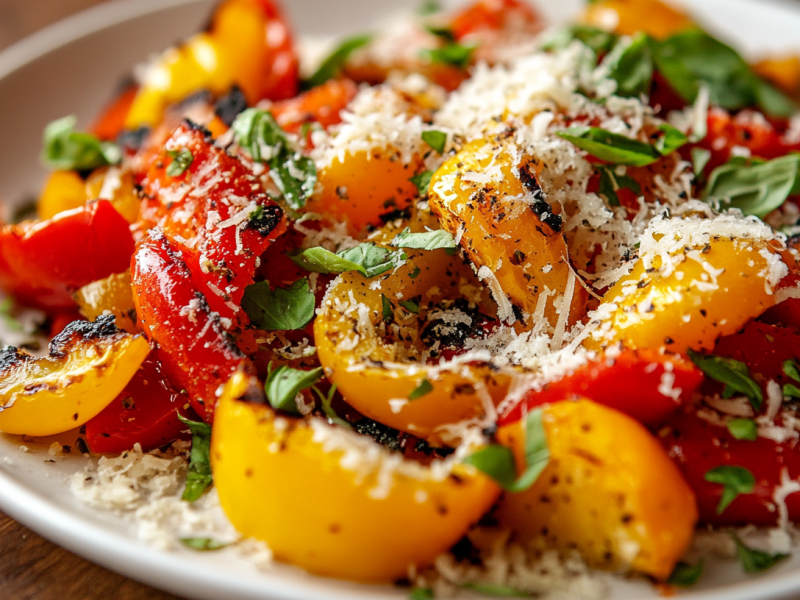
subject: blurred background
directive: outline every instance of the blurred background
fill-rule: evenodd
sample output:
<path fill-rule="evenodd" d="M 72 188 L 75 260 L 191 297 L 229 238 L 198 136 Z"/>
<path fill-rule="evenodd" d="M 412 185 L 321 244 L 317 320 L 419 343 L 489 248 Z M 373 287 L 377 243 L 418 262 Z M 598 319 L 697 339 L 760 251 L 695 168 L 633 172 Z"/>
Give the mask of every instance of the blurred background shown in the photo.
<path fill-rule="evenodd" d="M 81 10 L 105 1 L 106 0 L 0 0 L 0 50 L 31 33 L 47 25 Z"/>

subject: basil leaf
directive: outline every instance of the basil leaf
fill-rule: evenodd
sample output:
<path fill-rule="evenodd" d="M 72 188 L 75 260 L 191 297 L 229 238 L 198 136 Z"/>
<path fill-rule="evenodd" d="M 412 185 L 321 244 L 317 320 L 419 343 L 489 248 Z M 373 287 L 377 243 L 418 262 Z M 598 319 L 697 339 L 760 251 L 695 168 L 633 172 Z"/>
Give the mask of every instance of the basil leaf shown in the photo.
<path fill-rule="evenodd" d="M 193 155 L 190 150 L 184 148 L 180 150 L 168 150 L 167 153 L 173 159 L 169 166 L 166 169 L 166 176 L 175 177 L 182 175 L 191 165 L 194 159 Z"/>
<path fill-rule="evenodd" d="M 320 399 L 323 412 L 331 423 L 339 425 L 347 429 L 353 429 L 352 425 L 347 421 L 338 416 L 332 406 L 332 400 L 335 394 L 337 387 L 335 383 L 330 389 L 328 394 L 326 397 L 316 386 L 312 386 L 312 389 Z"/>
<path fill-rule="evenodd" d="M 419 314 L 420 308 L 418 303 L 412 300 L 406 301 L 399 301 L 398 304 L 409 312 L 413 314 Z"/>
<path fill-rule="evenodd" d="M 446 26 L 442 26 L 426 25 L 425 28 L 428 32 L 449 42 L 454 42 L 456 41 L 454 32 L 453 32 L 452 28 Z"/>
<path fill-rule="evenodd" d="M 284 365 L 270 371 L 266 380 L 264 388 L 268 401 L 273 408 L 285 411 L 294 414 L 300 414 L 296 401 L 297 393 L 314 385 L 324 376 L 322 367 L 307 371 L 295 369 Z"/>
<path fill-rule="evenodd" d="M 307 79 L 303 83 L 303 87 L 307 89 L 315 87 L 339 76 L 349 56 L 356 50 L 366 45 L 373 39 L 372 35 L 367 34 L 350 37 L 344 40 L 325 58 L 315 72 Z"/>
<path fill-rule="evenodd" d="M 400 233 L 392 240 L 391 245 L 395 247 L 428 250 L 430 251 L 438 249 L 450 249 L 458 247 L 454 238 L 450 233 L 445 230 L 439 230 L 416 233 L 411 233 L 410 228 L 406 228 L 403 232 Z"/>
<path fill-rule="evenodd" d="M 783 396 L 789 398 L 796 399 L 800 399 L 800 388 L 792 384 L 784 384 L 782 391 Z"/>
<path fill-rule="evenodd" d="M 308 280 L 304 278 L 295 282 L 286 288 L 277 288 L 273 291 L 267 281 L 256 283 L 246 287 L 242 301 L 242 307 L 256 328 L 268 331 L 285 331 L 302 329 L 313 319 L 315 307 L 315 295 L 310 289 Z"/>
<path fill-rule="evenodd" d="M 433 175 L 433 171 L 423 171 L 423 172 L 409 179 L 409 181 L 415 185 L 420 195 L 426 195 Z"/>
<path fill-rule="evenodd" d="M 432 392 L 434 388 L 427 378 L 423 378 L 419 385 L 409 394 L 408 399 L 409 401 L 413 401 L 418 399 Z"/>
<path fill-rule="evenodd" d="M 737 555 L 745 573 L 760 573 L 774 566 L 779 562 L 789 557 L 789 555 L 780 553 L 772 554 L 749 548 L 743 544 L 736 534 L 730 533 L 736 545 Z"/>
<path fill-rule="evenodd" d="M 712 154 L 709 150 L 697 147 L 691 149 L 691 156 L 694 174 L 698 179 L 702 178 L 706 167 L 711 158 Z"/>
<path fill-rule="evenodd" d="M 757 438 L 757 425 L 753 419 L 743 418 L 736 418 L 728 421 L 726 425 L 730 433 L 735 439 L 740 440 L 755 441 Z"/>
<path fill-rule="evenodd" d="M 229 544 L 216 541 L 210 538 L 181 538 L 180 541 L 187 547 L 199 551 L 215 551 L 227 547 Z"/>
<path fill-rule="evenodd" d="M 619 41 L 612 51 L 607 55 L 602 64 L 608 69 L 607 76 L 617 83 L 616 96 L 637 98 L 649 94 L 652 82 L 654 67 L 653 59 L 647 34 L 639 33 L 634 37 L 632 42 Z"/>
<path fill-rule="evenodd" d="M 462 586 L 464 589 L 469 589 L 484 595 L 496 597 L 504 597 L 527 598 L 533 597 L 533 594 L 503 585 L 497 584 L 478 582 L 467 583 Z"/>
<path fill-rule="evenodd" d="M 573 127 L 557 132 L 558 136 L 572 143 L 596 158 L 614 164 L 634 166 L 646 166 L 655 162 L 660 158 L 660 154 L 649 144 L 625 137 L 600 128 L 590 127 Z"/>
<path fill-rule="evenodd" d="M 415 588 L 411 590 L 409 596 L 409 600 L 434 600 L 433 590 L 429 588 Z"/>
<path fill-rule="evenodd" d="M 270 176 L 283 195 L 287 203 L 294 209 L 300 209 L 314 190 L 317 179 L 317 171 L 313 160 L 293 150 L 286 135 L 269 112 L 253 108 L 249 108 L 238 115 L 231 126 L 235 141 L 248 152 L 254 161 L 268 164 Z"/>
<path fill-rule="evenodd" d="M 688 354 L 693 363 L 712 379 L 726 385 L 726 389 L 743 394 L 749 398 L 751 404 L 756 411 L 760 410 L 763 400 L 763 396 L 760 386 L 751 378 L 748 367 L 743 363 L 734 359 L 726 358 L 713 355 L 700 354 L 690 349 Z"/>
<path fill-rule="evenodd" d="M 704 569 L 704 559 L 701 558 L 694 566 L 683 562 L 678 562 L 675 567 L 667 582 L 668 584 L 679 587 L 691 587 L 697 583 Z"/>
<path fill-rule="evenodd" d="M 598 167 L 600 175 L 600 180 L 598 194 L 605 197 L 608 202 L 609 206 L 620 206 L 621 204 L 617 192 L 621 189 L 625 188 L 634 192 L 638 198 L 641 194 L 641 186 L 636 180 L 626 175 L 617 175 L 615 167 Z"/>
<path fill-rule="evenodd" d="M 421 132 L 421 138 L 432 148 L 443 155 L 447 140 L 447 135 L 445 132 L 434 130 Z"/>
<path fill-rule="evenodd" d="M 203 422 L 190 421 L 177 412 L 178 419 L 190 428 L 192 436 L 192 442 L 189 459 L 186 484 L 181 499 L 188 502 L 193 502 L 200 498 L 204 491 L 211 485 L 213 481 L 209 457 L 211 433 L 211 426 Z"/>
<path fill-rule="evenodd" d="M 767 114 L 774 117 L 778 117 L 789 118 L 798 112 L 798 105 L 789 97 L 769 83 L 763 80 L 756 78 L 755 87 L 755 93 L 758 106 Z"/>
<path fill-rule="evenodd" d="M 673 153 L 690 141 L 685 134 L 671 125 L 665 123 L 659 126 L 659 131 L 663 132 L 663 136 L 658 137 L 655 143 L 655 148 L 661 155 L 666 156 Z"/>
<path fill-rule="evenodd" d="M 43 137 L 43 149 L 41 157 L 42 162 L 48 167 L 55 170 L 90 170 L 103 166 L 117 164 L 122 160 L 122 152 L 116 144 L 101 141 L 94 135 L 87 133 L 74 131 L 78 119 L 74 116 L 68 116 L 51 122 L 45 127 Z"/>
<path fill-rule="evenodd" d="M 800 155 L 792 154 L 758 164 L 742 165 L 741 163 L 732 161 L 717 168 L 712 172 L 703 195 L 707 199 L 713 199 L 730 202 L 731 206 L 738 208 L 746 215 L 754 215 L 761 218 L 781 206 L 789 195 L 795 183 L 800 165 Z"/>
<path fill-rule="evenodd" d="M 417 265 L 415 265 L 414 269 L 409 273 L 409 277 L 413 280 L 414 279 L 421 273 L 421 268 Z"/>
<path fill-rule="evenodd" d="M 351 271 L 357 271 L 369 278 L 383 273 L 396 267 L 407 257 L 403 251 L 397 251 L 393 252 L 369 242 L 335 254 L 321 247 L 308 249 L 297 255 L 290 257 L 296 264 L 309 271 L 327 274 L 333 274 Z"/>
<path fill-rule="evenodd" d="M 712 469 L 707 472 L 704 477 L 707 482 L 721 484 L 723 485 L 723 490 L 721 498 L 716 510 L 717 514 L 721 514 L 731 503 L 738 495 L 752 493 L 755 485 L 755 478 L 749 470 L 743 467 L 737 466 L 721 466 Z"/>
<path fill-rule="evenodd" d="M 441 5 L 435 0 L 424 0 L 417 10 L 417 14 L 421 16 L 427 16 L 441 11 L 442 9 Z"/>
<path fill-rule="evenodd" d="M 421 51 L 422 56 L 432 63 L 444 64 L 454 66 L 465 70 L 470 64 L 474 51 L 478 45 L 462 45 L 458 43 L 448 43 L 440 48 L 428 49 Z"/>
<path fill-rule="evenodd" d="M 393 310 L 395 305 L 390 301 L 388 297 L 381 293 L 382 301 L 382 314 L 384 321 L 391 321 L 394 316 Z"/>
<path fill-rule="evenodd" d="M 589 48 L 596 54 L 605 54 L 609 52 L 619 39 L 617 35 L 601 29 L 586 25 L 577 24 L 560 29 L 542 43 L 541 49 L 548 51 L 556 51 L 565 49 L 574 41 L 578 41 Z"/>
<path fill-rule="evenodd" d="M 790 359 L 783 362 L 782 370 L 785 375 L 794 380 L 800 382 L 800 367 L 795 359 Z"/>
<path fill-rule="evenodd" d="M 504 489 L 511 492 L 520 492 L 529 489 L 536 481 L 549 462 L 550 454 L 542 420 L 543 413 L 542 409 L 538 408 L 527 414 L 525 426 L 525 455 L 526 467 L 524 473 L 517 477 L 513 453 L 510 449 L 504 446 L 494 445 L 487 446 L 467 457 L 464 462 L 472 465 L 492 478 Z"/>

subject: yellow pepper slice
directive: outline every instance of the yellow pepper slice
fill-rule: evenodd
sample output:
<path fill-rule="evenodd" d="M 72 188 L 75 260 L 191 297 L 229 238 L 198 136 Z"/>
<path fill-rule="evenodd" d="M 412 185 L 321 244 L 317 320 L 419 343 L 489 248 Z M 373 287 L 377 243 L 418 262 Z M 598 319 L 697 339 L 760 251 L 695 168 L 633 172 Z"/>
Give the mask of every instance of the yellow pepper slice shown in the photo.
<path fill-rule="evenodd" d="M 141 332 L 136 324 L 137 319 L 132 290 L 130 270 L 124 273 L 114 274 L 104 279 L 93 282 L 79 289 L 74 295 L 80 313 L 91 321 L 96 319 L 108 311 L 115 317 L 115 323 L 118 328 L 130 333 L 135 334 Z"/>
<path fill-rule="evenodd" d="M 410 565 L 425 565 L 456 542 L 495 502 L 500 491 L 492 481 L 471 467 L 450 460 L 425 467 L 380 447 L 372 440 L 315 418 L 305 420 L 278 416 L 266 402 L 258 381 L 239 372 L 228 382 L 217 405 L 211 445 L 212 469 L 221 504 L 230 521 L 242 534 L 266 541 L 278 560 L 288 562 L 319 575 L 369 582 L 389 582 L 405 576 Z"/>
<path fill-rule="evenodd" d="M 603 29 L 610 30 L 622 35 L 633 35 L 640 31 L 658 39 L 663 39 L 680 32 L 695 25 L 686 13 L 671 6 L 660 0 L 598 0 L 587 5 L 581 18 L 583 22 Z"/>
<path fill-rule="evenodd" d="M 694 494 L 675 465 L 658 442 L 641 424 L 621 413 L 588 400 L 573 401 L 545 406 L 542 419 L 551 456 L 548 465 L 531 488 L 521 493 L 507 493 L 499 503 L 496 514 L 501 525 L 513 530 L 518 541 L 546 549 L 556 549 L 567 552 L 577 550 L 591 566 L 610 570 L 629 569 L 646 573 L 662 580 L 668 577 L 690 543 L 698 516 Z M 523 422 L 501 428 L 497 435 L 500 441 L 513 449 L 519 468 L 525 468 Z"/>
<path fill-rule="evenodd" d="M 150 351 L 147 341 L 140 335 L 134 336 L 115 329 L 112 316 L 105 316 L 92 323 L 76 321 L 51 341 L 49 356 L 38 359 L 10 348 L 2 353 L 2 370 L 0 374 L 0 432 L 38 436 L 54 435 L 79 427 L 102 411 L 128 384 Z"/>
<path fill-rule="evenodd" d="M 49 176 L 40 194 L 37 205 L 37 212 L 40 219 L 45 220 L 49 219 L 61 212 L 83 206 L 88 199 L 85 183 L 78 173 L 71 171 L 54 171 Z"/>

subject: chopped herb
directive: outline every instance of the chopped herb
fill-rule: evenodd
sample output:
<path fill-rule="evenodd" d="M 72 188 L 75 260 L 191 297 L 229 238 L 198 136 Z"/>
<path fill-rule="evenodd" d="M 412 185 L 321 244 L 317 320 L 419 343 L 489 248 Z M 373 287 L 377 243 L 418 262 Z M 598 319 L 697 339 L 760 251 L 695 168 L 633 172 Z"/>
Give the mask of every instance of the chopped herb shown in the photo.
<path fill-rule="evenodd" d="M 744 164 L 740 161 L 730 161 L 726 164 L 716 168 L 711 174 L 703 195 L 705 199 L 713 199 L 728 203 L 732 206 L 740 209 L 746 215 L 754 215 L 761 218 L 782 205 L 794 187 L 800 165 L 800 154 L 790 154 L 767 162 Z"/>
<path fill-rule="evenodd" d="M 499 445 L 489 445 L 467 457 L 464 462 L 472 465 L 492 478 L 504 489 L 511 492 L 520 492 L 530 488 L 545 468 L 549 462 L 550 454 L 542 420 L 543 410 L 538 408 L 527 414 L 525 428 L 525 451 L 526 467 L 524 472 L 517 477 L 513 452 L 509 448 Z"/>
<path fill-rule="evenodd" d="M 417 233 L 411 233 L 410 228 L 406 228 L 403 232 L 400 233 L 392 240 L 391 245 L 395 247 L 417 249 L 430 251 L 440 249 L 453 249 L 457 247 L 454 237 L 450 233 L 445 230 L 428 231 Z"/>
<path fill-rule="evenodd" d="M 789 359 L 784 361 L 782 370 L 785 375 L 794 380 L 800 382 L 800 367 L 795 359 Z"/>
<path fill-rule="evenodd" d="M 788 118 L 794 115 L 798 110 L 798 106 L 794 100 L 775 87 L 770 83 L 759 78 L 755 78 L 754 89 L 757 101 L 757 105 L 768 115 Z"/>
<path fill-rule="evenodd" d="M 723 485 L 723 489 L 720 501 L 717 507 L 717 514 L 721 514 L 739 494 L 748 494 L 753 492 L 755 484 L 755 478 L 749 470 L 743 467 L 737 466 L 721 466 L 712 469 L 707 472 L 704 477 L 706 481 Z"/>
<path fill-rule="evenodd" d="M 736 418 L 728 421 L 727 426 L 728 430 L 735 439 L 740 440 L 755 441 L 757 438 L 757 425 L 753 419 L 743 418 Z"/>
<path fill-rule="evenodd" d="M 199 551 L 215 551 L 227 547 L 229 544 L 216 541 L 210 538 L 181 538 L 180 541 L 189 548 Z"/>
<path fill-rule="evenodd" d="M 452 42 L 446 44 L 440 48 L 430 49 L 426 49 L 421 52 L 422 56 L 432 63 L 436 63 L 454 66 L 465 70 L 471 61 L 476 45 L 462 45 L 458 43 Z"/>
<path fill-rule="evenodd" d="M 381 293 L 382 301 L 382 314 L 384 321 L 391 321 L 394 316 L 393 309 L 394 311 L 394 304 L 390 301 L 388 297 Z"/>
<path fill-rule="evenodd" d="M 800 399 L 800 388 L 792 384 L 784 384 L 782 389 L 782 393 L 784 397 L 796 399 Z"/>
<path fill-rule="evenodd" d="M 413 401 L 418 399 L 432 392 L 434 388 L 427 378 L 423 378 L 417 387 L 409 394 L 408 399 L 409 401 Z"/>
<path fill-rule="evenodd" d="M 409 276 L 412 280 L 417 278 L 416 277 L 421 273 L 421 269 L 418 265 L 414 265 L 414 269 L 409 273 Z"/>
<path fill-rule="evenodd" d="M 496 584 L 476 582 L 464 584 L 462 588 L 469 589 L 488 596 L 499 597 L 530 598 L 533 594 L 507 586 Z"/>
<path fill-rule="evenodd" d="M 180 421 L 189 427 L 192 435 L 192 441 L 185 489 L 182 495 L 182 501 L 193 502 L 199 499 L 205 490 L 211 485 L 213 481 L 209 456 L 211 433 L 211 426 L 206 423 L 188 420 L 179 413 L 176 413 Z"/>
<path fill-rule="evenodd" d="M 626 41 L 619 41 L 611 52 L 607 55 L 602 64 L 608 69 L 608 77 L 617 83 L 616 95 L 622 97 L 629 97 L 638 98 L 649 93 L 652 81 L 654 66 L 648 36 L 639 32 L 630 43 Z"/>
<path fill-rule="evenodd" d="M 678 562 L 668 580 L 668 584 L 679 587 L 691 587 L 697 583 L 704 569 L 704 559 L 701 558 L 694 566 L 684 562 Z"/>
<path fill-rule="evenodd" d="M 409 312 L 415 314 L 419 314 L 420 308 L 418 303 L 411 300 L 406 301 L 399 301 L 398 304 Z"/>
<path fill-rule="evenodd" d="M 74 131 L 77 120 L 75 116 L 69 116 L 51 122 L 45 128 L 43 137 L 44 145 L 42 156 L 42 162 L 48 167 L 55 170 L 90 170 L 103 166 L 116 164 L 121 161 L 122 155 L 120 147 L 113 143 L 100 141 L 96 136 L 87 133 Z"/>
<path fill-rule="evenodd" d="M 626 175 L 618 175 L 614 167 L 602 166 L 597 168 L 600 174 L 600 180 L 598 194 L 606 198 L 610 206 L 621 206 L 617 192 L 621 189 L 628 189 L 634 192 L 638 198 L 641 194 L 641 186 L 636 180 Z"/>
<path fill-rule="evenodd" d="M 557 132 L 558 136 L 572 143 L 596 158 L 610 163 L 634 166 L 646 166 L 657 161 L 662 156 L 652 145 L 639 141 L 596 127 L 573 127 Z"/>
<path fill-rule="evenodd" d="M 664 135 L 657 138 L 655 145 L 656 150 L 663 156 L 668 156 L 686 144 L 689 140 L 685 134 L 671 125 L 665 123 L 660 125 L 659 129 Z"/>
<path fill-rule="evenodd" d="M 441 26 L 427 25 L 425 28 L 428 32 L 449 42 L 455 42 L 455 36 L 452 28 L 445 26 Z"/>
<path fill-rule="evenodd" d="M 432 589 L 428 588 L 415 588 L 411 590 L 409 596 L 409 600 L 434 600 L 434 595 Z"/>
<path fill-rule="evenodd" d="M 173 160 L 166 169 L 166 175 L 172 177 L 177 177 L 183 174 L 191 165 L 194 159 L 192 152 L 185 148 L 178 150 L 168 150 L 167 153 Z"/>
<path fill-rule="evenodd" d="M 338 416 L 332 406 L 332 400 L 335 394 L 337 387 L 335 383 L 330 389 L 328 395 L 324 395 L 316 386 L 312 386 L 312 389 L 320 399 L 323 412 L 331 423 L 336 424 L 348 429 L 353 429 L 351 424 Z"/>
<path fill-rule="evenodd" d="M 734 359 L 710 355 L 700 354 L 688 349 L 688 354 L 693 363 L 712 379 L 724 384 L 726 392 L 731 393 L 737 392 L 743 394 L 749 398 L 751 404 L 756 411 L 760 410 L 763 400 L 763 396 L 760 386 L 752 379 L 747 365 Z"/>
<path fill-rule="evenodd" d="M 348 38 L 342 41 L 322 62 L 315 72 L 307 79 L 303 83 L 304 89 L 313 88 L 339 76 L 349 56 L 356 50 L 366 45 L 373 39 L 372 35 L 366 34 Z"/>
<path fill-rule="evenodd" d="M 269 112 L 253 108 L 249 108 L 237 116 L 231 127 L 234 133 L 234 139 L 255 161 L 269 164 L 269 175 L 283 195 L 287 203 L 294 209 L 301 208 L 314 189 L 317 181 L 317 173 L 314 161 L 293 149 L 286 135 Z"/>
<path fill-rule="evenodd" d="M 434 130 L 430 130 L 422 132 L 421 137 L 428 145 L 440 154 L 443 155 L 447 140 L 447 135 L 445 132 Z"/>
<path fill-rule="evenodd" d="M 553 51 L 563 50 L 568 47 L 573 41 L 577 40 L 589 48 L 597 55 L 608 53 L 615 45 L 619 38 L 614 34 L 601 29 L 586 25 L 572 25 L 558 30 L 543 43 L 542 50 Z"/>
<path fill-rule="evenodd" d="M 743 544 L 736 534 L 730 533 L 736 545 L 737 555 L 745 573 L 760 573 L 774 566 L 779 562 L 787 558 L 789 555 L 779 553 L 771 554 L 758 550 L 749 548 Z"/>
<path fill-rule="evenodd" d="M 267 377 L 264 388 L 268 401 L 273 408 L 282 410 L 294 414 L 300 414 L 296 401 L 297 394 L 317 383 L 324 376 L 322 367 L 307 371 L 296 369 L 283 365 L 270 371 Z"/>
<path fill-rule="evenodd" d="M 415 185 L 420 195 L 426 195 L 433 175 L 433 171 L 423 171 L 423 172 L 410 178 L 409 181 Z"/>
<path fill-rule="evenodd" d="M 309 283 L 306 277 L 295 282 L 286 288 L 276 288 L 273 292 L 268 281 L 256 283 L 246 287 L 242 301 L 242 307 L 252 322 L 257 328 L 268 331 L 282 331 L 302 329 L 313 319 L 315 306 L 315 295 L 310 289 Z"/>
<path fill-rule="evenodd" d="M 254 210 L 249 213 L 248 218 L 251 221 L 261 219 L 264 215 L 264 208 L 262 205 L 258 205 Z"/>
<path fill-rule="evenodd" d="M 297 255 L 290 257 L 296 264 L 309 271 L 326 274 L 341 273 L 349 271 L 357 271 L 368 278 L 379 275 L 400 265 L 407 257 L 403 251 L 392 251 L 369 242 L 337 253 L 331 252 L 321 247 L 308 249 Z"/>
<path fill-rule="evenodd" d="M 698 179 L 702 179 L 705 168 L 710 160 L 712 155 L 712 154 L 709 150 L 702 148 L 696 147 L 691 149 L 691 156 L 694 174 Z"/>

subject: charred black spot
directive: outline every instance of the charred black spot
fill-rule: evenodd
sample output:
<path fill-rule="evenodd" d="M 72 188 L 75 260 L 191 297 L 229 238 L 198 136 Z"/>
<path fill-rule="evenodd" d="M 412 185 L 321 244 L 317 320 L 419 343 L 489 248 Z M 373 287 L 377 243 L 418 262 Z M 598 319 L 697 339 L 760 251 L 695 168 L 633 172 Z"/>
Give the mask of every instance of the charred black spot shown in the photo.
<path fill-rule="evenodd" d="M 234 85 L 229 92 L 217 100 L 214 107 L 215 113 L 229 128 L 237 116 L 249 107 L 246 98 L 238 85 Z"/>
<path fill-rule="evenodd" d="M 115 315 L 100 315 L 94 322 L 86 321 L 74 321 L 70 324 L 50 342 L 49 349 L 51 356 L 64 356 L 69 351 L 69 347 L 77 340 L 75 339 L 98 341 L 120 333 L 120 330 L 115 326 Z"/>
<path fill-rule="evenodd" d="M 467 536 L 463 536 L 456 544 L 451 547 L 450 551 L 457 562 L 468 562 L 473 565 L 480 565 L 482 561 L 481 562 L 480 552 L 470 540 Z"/>
<path fill-rule="evenodd" d="M 392 428 L 367 418 L 364 418 L 352 424 L 354 428 L 359 434 L 371 436 L 377 442 L 390 450 L 397 451 L 401 450 L 400 432 Z"/>
<path fill-rule="evenodd" d="M 258 215 L 250 219 L 246 228 L 257 230 L 260 235 L 265 236 L 269 235 L 281 221 L 283 214 L 282 210 L 278 205 L 267 206 L 261 205 L 262 209 Z"/>
<path fill-rule="evenodd" d="M 23 352 L 20 352 L 18 348 L 11 346 L 6 346 L 0 353 L 0 373 L 13 370 L 26 362 L 33 360 L 33 357 Z"/>
<path fill-rule="evenodd" d="M 203 134 L 204 138 L 208 141 L 213 139 L 213 136 L 210 130 L 209 130 L 204 126 L 193 121 L 187 118 L 184 118 L 184 123 L 191 129 L 199 132 Z"/>
<path fill-rule="evenodd" d="M 546 200 L 542 189 L 536 177 L 531 171 L 529 165 L 522 165 L 519 170 L 519 174 L 520 180 L 525 188 L 533 197 L 532 210 L 542 222 L 546 224 L 555 232 L 561 232 L 562 220 L 560 216 L 553 213 L 552 208 Z"/>
<path fill-rule="evenodd" d="M 409 208 L 405 208 L 401 209 L 396 209 L 386 213 L 379 215 L 379 219 L 385 224 L 393 221 L 400 220 L 407 220 L 411 218 L 411 212 Z"/>
<path fill-rule="evenodd" d="M 141 149 L 151 130 L 147 127 L 140 127 L 134 130 L 125 130 L 120 133 L 117 138 L 117 142 L 123 151 L 137 152 Z"/>

